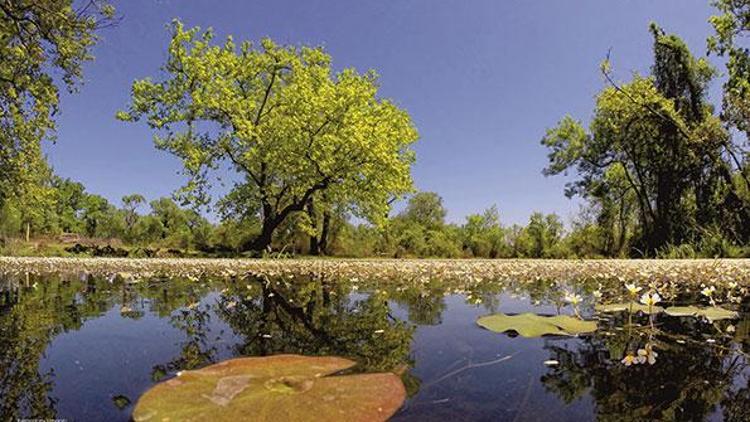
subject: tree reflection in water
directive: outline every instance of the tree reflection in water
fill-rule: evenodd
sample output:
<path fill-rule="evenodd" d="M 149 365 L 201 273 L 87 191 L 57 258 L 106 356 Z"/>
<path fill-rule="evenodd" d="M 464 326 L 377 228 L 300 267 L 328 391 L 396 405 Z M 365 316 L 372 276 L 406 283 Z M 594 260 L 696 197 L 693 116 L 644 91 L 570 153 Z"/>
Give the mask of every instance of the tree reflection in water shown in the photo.
<path fill-rule="evenodd" d="M 172 356 L 139 358 L 136 364 L 145 368 L 145 385 L 181 370 L 199 368 L 230 356 L 263 356 L 281 353 L 345 356 L 359 362 L 356 371 L 401 371 L 410 396 L 416 394 L 421 383 L 406 370 L 414 366 L 412 348 L 416 325 L 439 331 L 448 308 L 446 296 L 461 293 L 469 304 L 490 313 L 504 310 L 499 299 L 521 302 L 537 303 L 560 313 L 572 313 L 563 298 L 566 291 L 582 295 L 581 313 L 592 316 L 592 292 L 602 286 L 586 282 L 573 285 L 542 279 L 525 283 L 491 280 L 458 287 L 438 281 L 358 283 L 317 275 L 231 278 L 223 279 L 136 279 L 47 276 L 42 280 L 23 275 L 0 280 L 0 421 L 21 418 L 54 418 L 59 405 L 55 393 L 56 373 L 43 364 L 50 343 L 61 333 L 79 330 L 87 320 L 108 314 L 108 323 L 125 320 L 130 324 L 148 317 L 163 319 L 175 330 L 167 340 L 144 335 L 135 341 L 165 343 Z M 544 347 L 559 365 L 546 369 L 540 384 L 567 404 L 590 396 L 599 420 L 704 419 L 720 412 L 726 420 L 750 421 L 750 371 L 747 358 L 750 347 L 748 309 L 741 310 L 745 320 L 708 323 L 696 318 L 674 318 L 661 313 L 650 323 L 645 316 L 636 316 L 632 327 L 625 312 L 602 316 L 597 333 L 574 340 L 544 339 Z M 524 343 L 527 339 L 488 336 L 487 341 Z M 407 311 L 407 322 L 396 317 L 391 312 L 392 303 Z M 609 301 L 616 302 L 619 288 L 601 291 Z M 627 355 L 643 358 L 626 367 L 621 360 Z M 467 318 L 466 330 L 480 330 Z M 504 404 L 486 403 L 489 412 Z M 450 371 L 442 366 L 431 378 Z M 424 356 L 423 368 L 430 367 L 430 356 Z M 173 351 L 174 334 L 178 334 L 177 351 Z M 679 297 L 689 304 L 695 297 Z M 467 370 L 465 383 L 474 379 Z M 477 391 L 492 385 L 475 385 Z M 523 355 L 514 358 L 521 364 Z M 479 406 L 468 400 L 465 405 Z"/>
<path fill-rule="evenodd" d="M 550 353 L 550 358 L 559 361 L 559 365 L 551 369 L 540 381 L 568 404 L 589 394 L 593 399 L 598 420 L 703 420 L 716 411 L 722 411 L 726 420 L 749 420 L 748 386 L 736 386 L 737 380 L 744 378 L 747 384 L 748 366 L 747 356 L 737 352 L 731 335 L 724 335 L 730 322 L 709 324 L 694 318 L 677 318 L 664 315 L 656 317 L 653 327 L 647 323 L 629 330 L 627 318 L 623 313 L 600 323 L 600 329 L 593 335 L 585 337 L 573 345 L 559 346 L 555 340 L 547 341 L 545 347 Z M 658 351 L 658 356 L 652 364 L 647 361 L 631 365 L 625 365 L 621 359 L 637 348 L 642 348 L 648 344 Z M 716 341 L 708 344 L 707 339 Z"/>
<path fill-rule="evenodd" d="M 113 300 L 110 288 L 86 276 L 76 280 L 57 277 L 47 277 L 42 284 L 34 278 L 25 276 L 0 280 L 0 355 L 0 420 L 13 420 L 30 417 L 44 419 L 54 418 L 56 399 L 50 395 L 54 385 L 54 370 L 40 372 L 40 363 L 51 340 L 60 333 L 79 329 L 85 319 L 101 315 L 112 306 Z"/>
<path fill-rule="evenodd" d="M 293 283 L 283 280 L 271 280 L 264 278 L 250 278 L 244 283 L 235 283 L 223 294 L 218 304 L 218 315 L 226 321 L 235 332 L 244 336 L 245 341 L 237 347 L 239 355 L 262 356 L 280 353 L 291 353 L 313 355 L 336 355 L 351 358 L 358 362 L 361 370 L 370 371 L 391 370 L 410 364 L 409 357 L 413 327 L 391 315 L 386 296 L 380 293 L 351 295 L 351 286 L 345 283 L 330 283 L 322 279 L 297 280 Z"/>

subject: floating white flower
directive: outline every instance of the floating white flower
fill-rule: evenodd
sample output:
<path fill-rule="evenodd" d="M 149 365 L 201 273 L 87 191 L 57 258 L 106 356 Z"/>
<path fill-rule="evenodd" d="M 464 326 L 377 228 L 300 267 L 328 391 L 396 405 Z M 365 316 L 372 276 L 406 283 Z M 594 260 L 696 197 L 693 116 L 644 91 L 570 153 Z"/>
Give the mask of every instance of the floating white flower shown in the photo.
<path fill-rule="evenodd" d="M 710 298 L 716 290 L 715 286 L 711 286 L 709 287 L 705 287 L 702 291 L 701 289 L 701 294 L 705 296 Z"/>
<path fill-rule="evenodd" d="M 658 293 L 648 294 L 650 293 L 645 293 L 641 296 L 640 301 L 641 303 L 650 307 L 661 301 L 661 298 Z"/>
<path fill-rule="evenodd" d="M 625 287 L 631 295 L 635 296 L 642 288 L 637 286 L 633 283 L 629 283 L 631 284 L 625 284 Z"/>
<path fill-rule="evenodd" d="M 564 300 L 569 303 L 570 303 L 575 306 L 579 304 L 580 303 L 582 299 L 580 295 L 573 293 L 566 293 L 564 297 Z"/>

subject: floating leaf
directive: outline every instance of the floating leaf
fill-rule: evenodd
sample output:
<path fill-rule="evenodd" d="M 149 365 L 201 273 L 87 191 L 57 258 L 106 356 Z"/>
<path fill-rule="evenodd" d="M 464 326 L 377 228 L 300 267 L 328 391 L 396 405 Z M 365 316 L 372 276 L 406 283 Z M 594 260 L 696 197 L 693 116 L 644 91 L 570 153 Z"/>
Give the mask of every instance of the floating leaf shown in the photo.
<path fill-rule="evenodd" d="M 685 316 L 704 317 L 710 322 L 727 319 L 735 319 L 740 316 L 737 312 L 718 307 L 713 307 L 701 308 L 693 306 L 676 306 L 674 307 L 670 307 L 666 309 L 666 313 L 671 316 L 681 317 Z"/>
<path fill-rule="evenodd" d="M 531 313 L 526 313 L 515 315 L 508 315 L 501 313 L 482 317 L 477 320 L 477 324 L 491 331 L 502 333 L 508 331 L 514 331 L 524 337 L 539 337 L 545 335 L 573 335 L 595 331 L 597 327 L 596 322 L 592 321 L 586 321 L 573 317 L 561 315 L 555 316 L 542 316 Z"/>
<path fill-rule="evenodd" d="M 652 313 L 657 314 L 664 311 L 664 308 L 657 306 L 651 306 L 649 310 L 649 306 L 638 303 L 615 303 L 617 304 L 595 305 L 595 310 L 599 312 L 607 313 L 627 311 L 632 309 L 632 313 L 641 312 L 648 314 Z"/>
<path fill-rule="evenodd" d="M 295 421 L 309 419 L 311 415 L 320 420 L 350 420 L 359 421 L 386 420 L 399 409 L 406 397 L 405 389 L 398 375 L 390 373 L 382 373 L 336 376 L 330 375 L 356 365 L 353 361 L 336 357 L 308 357 L 296 355 L 278 355 L 274 356 L 231 359 L 199 370 L 182 372 L 179 376 L 158 384 L 145 393 L 139 400 L 133 414 L 134 421 L 191 420 L 243 420 L 266 421 L 274 420 Z"/>

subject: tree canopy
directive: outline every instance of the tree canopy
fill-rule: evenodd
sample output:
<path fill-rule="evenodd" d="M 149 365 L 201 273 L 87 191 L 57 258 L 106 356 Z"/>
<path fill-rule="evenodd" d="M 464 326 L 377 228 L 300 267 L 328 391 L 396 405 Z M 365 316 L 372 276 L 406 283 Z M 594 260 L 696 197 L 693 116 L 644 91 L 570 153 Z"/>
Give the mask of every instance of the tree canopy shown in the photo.
<path fill-rule="evenodd" d="M 742 198 L 733 166 L 726 156 L 734 150 L 729 135 L 706 98 L 707 85 L 715 75 L 715 70 L 703 59 L 695 58 L 681 39 L 652 24 L 651 29 L 654 39 L 654 63 L 649 76 L 635 75 L 631 81 L 621 85 L 612 78 L 607 60 L 601 69 L 609 85 L 598 95 L 593 117 L 587 131 L 577 120 L 567 116 L 554 128 L 547 131 L 541 143 L 549 148 L 549 166 L 543 171 L 550 176 L 574 168 L 579 178 L 568 184 L 567 194 L 588 197 L 599 209 L 603 221 L 615 214 L 621 221 L 621 235 L 625 234 L 630 213 L 636 213 L 639 225 L 634 249 L 649 255 L 666 246 L 700 241 L 713 231 L 738 242 L 745 242 L 750 236 L 746 223 L 750 215 L 747 198 Z"/>
<path fill-rule="evenodd" d="M 97 29 L 112 22 L 114 10 L 107 2 L 96 0 L 87 1 L 79 8 L 75 8 L 72 0 L 0 0 L 0 108 L 0 206 L 7 197 L 21 195 L 28 191 L 38 190 L 39 182 L 47 170 L 41 144 L 43 140 L 53 138 L 55 126 L 54 116 L 58 109 L 59 97 L 55 77 L 59 77 L 68 90 L 73 91 L 81 79 L 83 63 L 91 59 L 91 50 L 97 39 L 95 33 Z M 40 192 L 30 192 L 30 196 L 40 197 Z"/>
<path fill-rule="evenodd" d="M 377 75 L 372 71 L 362 74 L 350 68 L 335 73 L 331 67 L 331 58 L 320 48 L 278 45 L 266 38 L 257 45 L 246 41 L 237 46 L 230 36 L 223 45 L 213 45 L 213 33 L 210 29 L 201 33 L 198 28 L 186 29 L 176 20 L 161 81 L 146 79 L 134 82 L 130 109 L 117 115 L 123 120 L 135 121 L 143 117 L 156 132 L 156 146 L 180 157 L 190 180 L 181 192 L 184 199 L 207 204 L 210 172 L 227 164 L 237 173 L 237 180 L 228 198 L 262 217 L 262 230 L 251 248 L 264 250 L 270 243 L 273 232 L 290 214 L 300 212 L 316 193 L 326 191 L 330 197 L 347 204 L 355 214 L 379 223 L 387 213 L 390 198 L 411 191 L 410 167 L 415 157 L 409 147 L 418 137 L 408 114 L 392 102 L 378 97 Z"/>

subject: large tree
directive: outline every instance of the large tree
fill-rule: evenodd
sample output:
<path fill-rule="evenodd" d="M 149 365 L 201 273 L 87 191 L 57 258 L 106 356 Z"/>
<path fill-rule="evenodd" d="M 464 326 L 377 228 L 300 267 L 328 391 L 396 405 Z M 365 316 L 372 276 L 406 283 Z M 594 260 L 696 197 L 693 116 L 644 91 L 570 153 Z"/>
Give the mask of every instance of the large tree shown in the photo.
<path fill-rule="evenodd" d="M 548 131 L 542 143 L 550 149 L 550 164 L 545 170 L 545 174 L 557 174 L 575 168 L 580 177 L 568 186 L 568 195 L 578 194 L 594 200 L 609 214 L 612 206 L 620 207 L 620 222 L 628 221 L 623 212 L 632 209 L 636 211 L 640 225 L 637 248 L 649 254 L 670 244 L 696 243 L 715 230 L 734 241 L 746 241 L 750 235 L 747 223 L 750 212 L 747 201 L 741 198 L 733 169 L 727 157 L 731 152 L 730 138 L 706 98 L 707 85 L 716 72 L 704 59 L 695 59 L 682 40 L 652 25 L 651 29 L 654 37 L 654 64 L 649 77 L 636 76 L 628 83 L 620 84 L 613 79 L 606 62 L 602 69 L 609 84 L 598 96 L 593 118 L 587 131 L 574 119 L 566 117 L 554 128 Z"/>
<path fill-rule="evenodd" d="M 708 39 L 708 47 L 710 52 L 726 57 L 727 79 L 724 85 L 723 108 L 722 118 L 726 121 L 740 130 L 750 134 L 750 51 L 741 40 L 750 33 L 750 0 L 718 0 L 713 3 L 721 13 L 709 19 L 715 30 L 715 34 Z"/>
<path fill-rule="evenodd" d="M 208 202 L 209 175 L 211 170 L 224 170 L 226 162 L 236 173 L 234 188 L 229 196 L 242 212 L 259 215 L 262 222 L 261 234 L 248 246 L 256 251 L 269 247 L 275 229 L 291 214 L 303 211 L 313 196 L 325 191 L 331 203 L 347 203 L 354 214 L 380 223 L 387 213 L 390 196 L 404 194 L 412 189 L 410 167 L 415 157 L 409 147 L 418 137 L 409 115 L 390 101 L 378 97 L 377 75 L 371 71 L 361 75 L 352 69 L 333 72 L 330 57 L 320 48 L 280 46 L 264 38 L 258 46 L 246 41 L 238 47 L 230 37 L 223 45 L 214 45 L 212 30 L 200 33 L 198 28 L 186 29 L 176 20 L 161 81 L 146 79 L 134 82 L 131 104 L 127 112 L 117 113 L 120 119 L 131 121 L 144 117 L 156 132 L 156 147 L 173 153 L 182 160 L 189 181 L 180 192 L 183 199 L 204 204 Z"/>
<path fill-rule="evenodd" d="M 52 138 L 55 127 L 54 116 L 58 109 L 59 96 L 54 77 L 59 77 L 68 90 L 73 91 L 82 77 L 82 64 L 91 58 L 91 49 L 96 41 L 95 29 L 112 22 L 113 10 L 106 2 L 97 0 L 78 2 L 71 0 L 0 0 L 0 100 L 0 206 L 7 197 L 22 195 L 38 187 L 40 174 L 44 174 L 47 169 L 41 146 L 42 140 Z M 32 196 L 41 196 L 40 192 L 31 192 Z"/>

